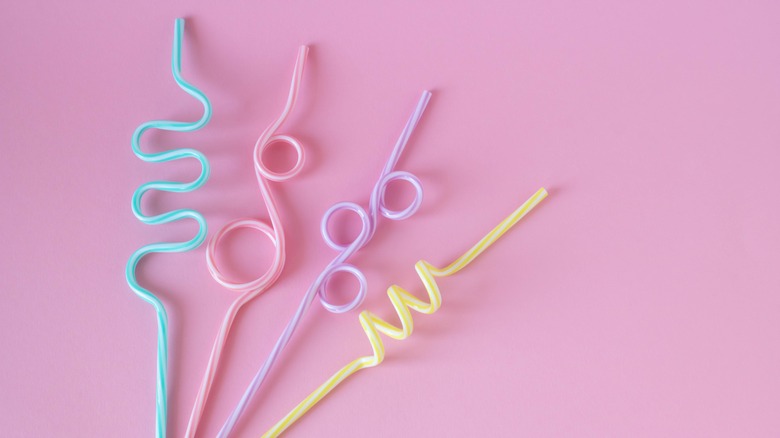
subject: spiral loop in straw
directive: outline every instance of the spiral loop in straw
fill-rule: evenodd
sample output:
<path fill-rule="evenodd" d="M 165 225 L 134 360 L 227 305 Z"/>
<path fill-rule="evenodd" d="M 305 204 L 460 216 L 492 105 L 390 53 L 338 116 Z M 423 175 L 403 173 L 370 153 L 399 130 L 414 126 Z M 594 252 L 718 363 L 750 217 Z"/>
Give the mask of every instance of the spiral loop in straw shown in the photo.
<path fill-rule="evenodd" d="M 305 63 L 309 47 L 301 46 L 299 50 L 287 102 L 280 116 L 265 129 L 256 142 L 253 154 L 254 169 L 259 188 L 270 218 L 270 224 L 254 218 L 243 218 L 232 221 L 221 228 L 208 243 L 206 253 L 208 269 L 214 280 L 227 289 L 240 294 L 227 311 L 214 343 L 189 421 L 185 436 L 191 438 L 195 436 L 209 393 L 214 381 L 221 357 L 232 323 L 242 306 L 270 288 L 280 276 L 286 259 L 285 236 L 277 205 L 272 195 L 269 181 L 282 182 L 295 176 L 302 170 L 305 159 L 304 149 L 299 141 L 290 135 L 275 134 L 293 110 L 298 95 Z M 225 237 L 234 231 L 243 228 L 258 230 L 269 239 L 274 248 L 273 260 L 267 271 L 257 278 L 244 282 L 232 280 L 222 273 L 216 263 L 218 247 Z M 285 172 L 274 172 L 266 167 L 262 159 L 264 153 L 271 144 L 284 143 L 290 146 L 296 151 L 297 159 L 295 165 Z"/>

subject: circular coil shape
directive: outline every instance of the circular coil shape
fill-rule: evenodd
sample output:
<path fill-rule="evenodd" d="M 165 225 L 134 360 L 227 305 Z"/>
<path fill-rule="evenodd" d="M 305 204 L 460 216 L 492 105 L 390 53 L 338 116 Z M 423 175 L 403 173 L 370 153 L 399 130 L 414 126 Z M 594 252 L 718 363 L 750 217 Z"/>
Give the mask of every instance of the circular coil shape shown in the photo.
<path fill-rule="evenodd" d="M 320 227 L 321 234 L 326 244 L 335 250 L 341 251 L 340 258 L 346 260 L 368 243 L 375 233 L 379 214 L 391 220 L 403 220 L 414 214 L 420 207 L 423 197 L 423 191 L 421 183 L 417 177 L 407 171 L 394 171 L 382 175 L 376 184 L 371 196 L 368 212 L 361 206 L 351 202 L 342 202 L 335 204 L 328 209 L 323 216 Z M 367 281 L 365 275 L 357 268 L 347 263 L 334 260 L 325 270 L 324 274 L 316 288 L 321 304 L 329 311 L 335 313 L 343 313 L 353 309 L 362 303 L 367 293 Z M 361 231 L 352 242 L 342 244 L 335 241 L 328 227 L 334 215 L 340 212 L 352 212 L 358 215 L 361 220 Z M 329 300 L 327 290 L 328 283 L 337 272 L 344 272 L 353 276 L 359 282 L 359 287 L 353 298 L 344 304 L 335 304 Z M 414 198 L 406 208 L 397 211 L 385 206 L 385 194 L 390 184 L 395 181 L 406 181 L 414 188 L 415 192 Z"/>
<path fill-rule="evenodd" d="M 255 292 L 255 295 L 267 289 L 281 274 L 286 256 L 285 252 L 283 230 L 277 207 L 272 195 L 267 181 L 282 182 L 290 179 L 300 173 L 304 165 L 305 157 L 304 149 L 299 141 L 290 135 L 276 135 L 272 136 L 261 136 L 255 146 L 253 159 L 255 171 L 261 193 L 271 218 L 271 225 L 263 221 L 253 218 L 242 218 L 234 220 L 223 226 L 212 238 L 208 243 L 207 250 L 207 267 L 214 280 L 227 289 L 238 292 Z M 232 280 L 221 271 L 217 264 L 217 247 L 230 233 L 243 228 L 258 230 L 269 239 L 274 248 L 275 254 L 270 267 L 260 276 L 252 280 L 244 282 Z M 297 157 L 296 162 L 292 168 L 283 172 L 276 172 L 268 168 L 262 160 L 263 154 L 271 144 L 285 143 L 295 150 Z"/>
<path fill-rule="evenodd" d="M 286 256 L 283 226 L 268 181 L 283 182 L 297 175 L 302 170 L 305 160 L 304 149 L 299 141 L 292 136 L 275 133 L 292 111 L 298 95 L 306 58 L 308 53 L 308 47 L 300 46 L 287 102 L 281 114 L 260 136 L 254 145 L 253 160 L 255 173 L 262 196 L 269 214 L 271 224 L 252 218 L 237 219 L 227 224 L 209 241 L 207 249 L 207 263 L 209 271 L 214 279 L 224 287 L 230 290 L 244 293 L 243 299 L 249 300 L 268 288 L 281 274 Z M 258 230 L 268 237 L 275 249 L 274 259 L 268 270 L 258 278 L 245 282 L 233 281 L 221 272 L 216 262 L 216 250 L 219 243 L 230 233 L 241 228 L 246 228 Z M 296 153 L 296 161 L 292 168 L 283 172 L 276 172 L 268 168 L 263 161 L 263 155 L 270 145 L 284 143 L 293 148 Z"/>

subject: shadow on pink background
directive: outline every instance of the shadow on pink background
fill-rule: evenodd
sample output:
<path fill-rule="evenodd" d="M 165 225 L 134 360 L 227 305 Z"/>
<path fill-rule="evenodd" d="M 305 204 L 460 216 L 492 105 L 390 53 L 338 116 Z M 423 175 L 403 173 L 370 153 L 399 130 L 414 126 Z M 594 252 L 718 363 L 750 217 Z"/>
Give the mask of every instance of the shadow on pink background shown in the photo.
<path fill-rule="evenodd" d="M 22 2 L 6 5 L 0 17 L 1 252 L 0 257 L 0 435 L 14 437 L 62 436 L 141 437 L 154 434 L 155 312 L 128 289 L 122 272 L 131 251 L 149 242 L 190 238 L 196 225 L 144 226 L 130 214 L 130 196 L 139 184 L 154 179 L 190 179 L 199 172 L 196 162 L 150 165 L 132 155 L 129 136 L 138 124 L 153 119 L 193 120 L 201 113 L 197 103 L 177 88 L 168 70 L 174 18 L 185 15 L 184 76 L 212 100 L 215 116 L 204 130 L 190 134 L 154 133 L 144 138 L 146 151 L 192 146 L 206 153 L 214 170 L 208 185 L 192 195 L 152 194 L 145 206 L 150 213 L 186 207 L 203 211 L 213 231 L 235 216 L 267 217 L 249 161 L 255 138 L 282 109 L 298 45 L 312 45 L 298 106 L 282 131 L 297 136 L 307 148 L 307 167 L 297 179 L 273 186 L 288 235 L 289 259 L 279 282 L 240 313 L 201 427 L 201 436 L 214 436 L 291 315 L 306 287 L 334 255 L 317 233 L 321 214 L 335 201 L 367 203 L 370 190 L 422 89 L 433 89 L 433 98 L 398 167 L 420 176 L 427 194 L 420 212 L 405 222 L 382 221 L 374 240 L 352 261 L 367 273 L 371 288 L 363 308 L 394 318 L 384 289 L 394 283 L 422 293 L 412 265 L 421 257 L 441 266 L 460 254 L 538 188 L 545 185 L 551 196 L 500 242 L 461 274 L 441 281 L 444 303 L 435 316 L 415 315 L 415 335 L 403 342 L 387 341 L 387 362 L 350 379 L 290 430 L 287 436 L 536 436 L 541 437 L 780 436 L 780 269 L 780 122 L 780 7 L 776 2 L 666 1 L 634 6 L 623 2 L 424 2 L 244 2 L 220 6 L 212 2 L 134 3 L 80 2 Z M 192 253 L 150 256 L 140 267 L 140 280 L 164 299 L 170 314 L 170 437 L 182 436 L 219 321 L 234 296 L 210 280 L 202 247 Z M 343 364 L 371 351 L 354 313 L 331 315 L 315 304 L 236 435 L 257 437 Z M 234 238 L 224 263 L 246 278 L 264 271 L 271 257 L 268 241 L 248 231 Z"/>

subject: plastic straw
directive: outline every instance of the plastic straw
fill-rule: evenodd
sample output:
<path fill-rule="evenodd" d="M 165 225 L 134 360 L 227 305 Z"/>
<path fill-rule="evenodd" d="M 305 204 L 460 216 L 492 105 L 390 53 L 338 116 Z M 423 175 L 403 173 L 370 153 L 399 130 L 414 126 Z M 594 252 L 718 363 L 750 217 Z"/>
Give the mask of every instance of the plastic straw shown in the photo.
<path fill-rule="evenodd" d="M 281 115 L 269 126 L 265 129 L 256 142 L 253 154 L 255 172 L 261 194 L 269 214 L 271 224 L 252 218 L 237 219 L 227 224 L 216 233 L 209 242 L 207 248 L 207 264 L 212 277 L 225 288 L 240 294 L 227 311 L 214 343 L 195 403 L 189 419 L 185 437 L 191 438 L 195 436 L 220 360 L 231 326 L 239 310 L 247 303 L 272 286 L 279 277 L 284 266 L 286 256 L 284 231 L 277 207 L 270 188 L 269 180 L 280 182 L 291 178 L 300 172 L 304 164 L 304 149 L 296 139 L 290 136 L 275 134 L 291 112 L 297 99 L 308 49 L 305 45 L 299 49 L 287 102 Z M 235 282 L 227 278 L 219 269 L 216 263 L 216 250 L 221 240 L 230 233 L 241 228 L 248 228 L 258 230 L 268 237 L 275 249 L 273 260 L 268 270 L 261 276 L 248 282 Z M 262 160 L 263 153 L 269 145 L 281 142 L 293 147 L 297 154 L 297 163 L 289 170 L 282 173 L 273 172 L 265 166 Z"/>
<path fill-rule="evenodd" d="M 144 246 L 133 253 L 126 266 L 126 279 L 131 289 L 141 298 L 153 306 L 157 315 L 158 329 L 156 409 L 156 437 L 161 438 L 166 436 L 167 414 L 167 398 L 166 383 L 168 350 L 167 341 L 167 313 L 161 300 L 150 291 L 139 285 L 136 276 L 137 265 L 143 257 L 151 253 L 160 253 L 183 252 L 195 249 L 204 241 L 207 231 L 206 221 L 199 212 L 189 209 L 180 209 L 153 216 L 146 216 L 141 209 L 142 195 L 151 190 L 179 193 L 194 191 L 202 186 L 207 181 L 209 174 L 208 161 L 202 153 L 193 149 L 177 149 L 156 153 L 145 153 L 140 148 L 140 137 L 149 129 L 183 132 L 195 131 L 206 125 L 211 118 L 211 105 L 203 93 L 182 79 L 181 74 L 181 51 L 184 20 L 180 18 L 175 21 L 175 28 L 172 61 L 173 76 L 179 87 L 202 103 L 204 110 L 203 116 L 196 122 L 159 121 L 150 121 L 139 126 L 134 133 L 131 141 L 133 152 L 142 160 L 156 163 L 172 161 L 187 158 L 194 158 L 201 163 L 201 175 L 192 182 L 153 181 L 143 184 L 134 193 L 132 199 L 132 211 L 137 218 L 144 223 L 154 225 L 164 224 L 184 219 L 193 219 L 200 225 L 196 236 L 186 242 L 164 242 L 151 244 Z"/>

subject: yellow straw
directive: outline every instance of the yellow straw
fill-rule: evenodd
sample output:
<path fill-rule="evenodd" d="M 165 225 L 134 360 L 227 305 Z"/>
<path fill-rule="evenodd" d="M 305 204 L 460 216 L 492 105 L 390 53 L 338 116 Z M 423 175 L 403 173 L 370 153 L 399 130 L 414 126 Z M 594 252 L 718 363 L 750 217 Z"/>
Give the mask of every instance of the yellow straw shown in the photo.
<path fill-rule="evenodd" d="M 264 438 L 277 437 L 298 420 L 310 409 L 342 382 L 356 372 L 364 368 L 373 367 L 381 363 L 385 355 L 384 345 L 379 335 L 380 332 L 394 339 L 403 340 L 410 336 L 413 330 L 413 322 L 410 309 L 426 314 L 432 314 L 441 306 L 441 295 L 434 277 L 446 277 L 456 273 L 465 267 L 497 240 L 547 196 L 546 190 L 542 187 L 530 198 L 469 250 L 445 268 L 440 269 L 423 260 L 418 261 L 415 265 L 415 269 L 427 291 L 430 302 L 425 302 L 395 284 L 386 291 L 401 322 L 401 328 L 397 327 L 385 321 L 370 311 L 361 312 L 359 319 L 373 350 L 373 355 L 359 358 L 346 365 L 307 397 L 280 421 L 262 436 Z"/>

